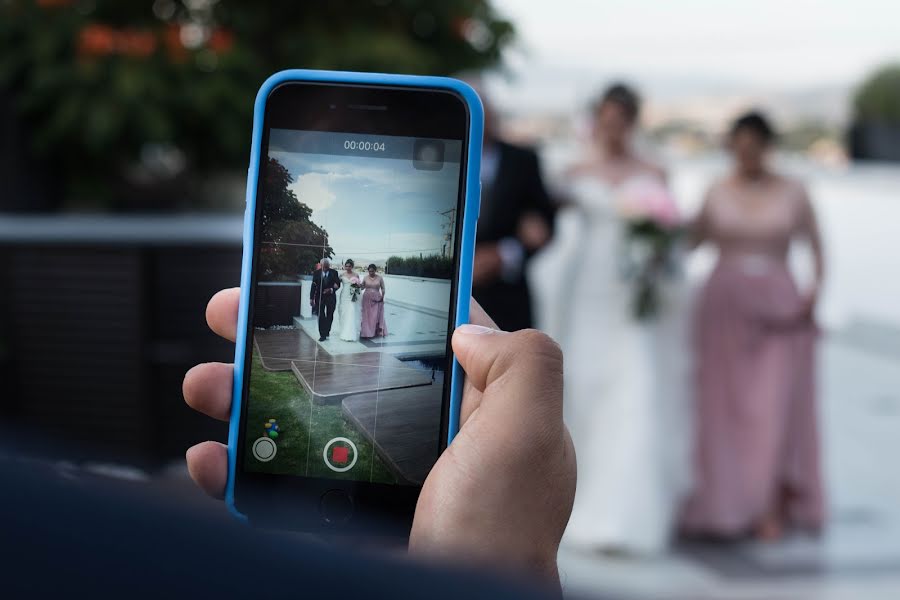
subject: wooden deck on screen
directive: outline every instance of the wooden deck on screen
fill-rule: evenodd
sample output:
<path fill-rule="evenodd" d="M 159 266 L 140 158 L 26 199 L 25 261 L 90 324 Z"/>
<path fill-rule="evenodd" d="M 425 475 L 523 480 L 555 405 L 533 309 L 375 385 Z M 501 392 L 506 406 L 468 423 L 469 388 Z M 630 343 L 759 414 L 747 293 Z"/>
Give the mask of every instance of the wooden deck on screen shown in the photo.
<path fill-rule="evenodd" d="M 399 479 L 405 482 L 421 485 L 437 458 L 441 411 L 442 386 L 434 385 L 427 388 L 417 387 L 354 395 L 342 400 L 342 413 L 374 446 L 377 453 Z"/>

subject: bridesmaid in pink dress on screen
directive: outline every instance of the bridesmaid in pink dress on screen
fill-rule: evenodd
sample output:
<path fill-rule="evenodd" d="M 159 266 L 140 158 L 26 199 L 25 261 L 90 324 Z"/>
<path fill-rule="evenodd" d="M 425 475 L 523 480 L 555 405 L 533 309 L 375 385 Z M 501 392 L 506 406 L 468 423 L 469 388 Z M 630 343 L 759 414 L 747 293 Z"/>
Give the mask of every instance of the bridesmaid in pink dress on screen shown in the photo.
<path fill-rule="evenodd" d="M 778 539 L 789 526 L 818 532 L 823 522 L 824 511 L 815 387 L 814 356 L 817 333 L 813 313 L 824 270 L 820 238 L 813 209 L 802 183 L 769 170 L 765 158 L 775 136 L 766 118 L 751 112 L 733 123 L 728 144 L 736 162 L 732 173 L 711 186 L 695 226 L 695 242 L 715 244 L 719 252 L 718 263 L 699 296 L 694 328 L 697 368 L 697 410 L 696 487 L 683 516 L 683 530 L 689 534 L 729 537 L 751 534 L 766 540 Z M 786 265 L 789 246 L 795 238 L 809 242 L 815 262 L 815 283 L 811 290 L 799 291 Z"/>
<path fill-rule="evenodd" d="M 368 275 L 363 279 L 364 291 L 362 298 L 362 317 L 360 338 L 387 337 L 388 334 L 385 321 L 384 310 L 385 285 L 383 277 L 377 274 L 377 266 L 371 263 L 368 267 Z"/>

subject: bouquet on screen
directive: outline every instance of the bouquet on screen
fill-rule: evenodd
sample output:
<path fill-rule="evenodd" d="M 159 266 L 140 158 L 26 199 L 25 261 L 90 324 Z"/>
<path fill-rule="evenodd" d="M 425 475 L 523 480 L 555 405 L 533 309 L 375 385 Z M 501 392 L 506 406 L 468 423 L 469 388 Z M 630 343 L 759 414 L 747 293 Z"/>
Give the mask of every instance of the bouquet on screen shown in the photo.
<path fill-rule="evenodd" d="M 353 276 L 350 280 L 351 294 L 351 302 L 357 302 L 363 287 L 360 280 L 357 276 Z"/>
<path fill-rule="evenodd" d="M 663 279 L 675 275 L 678 270 L 675 254 L 677 244 L 683 232 L 682 222 L 674 199 L 665 185 L 659 180 L 649 177 L 633 178 L 621 186 L 616 198 L 616 208 L 625 225 L 619 259 L 621 276 L 632 286 L 631 312 L 634 318 L 641 321 L 653 319 L 659 312 L 661 301 L 660 284 Z"/>

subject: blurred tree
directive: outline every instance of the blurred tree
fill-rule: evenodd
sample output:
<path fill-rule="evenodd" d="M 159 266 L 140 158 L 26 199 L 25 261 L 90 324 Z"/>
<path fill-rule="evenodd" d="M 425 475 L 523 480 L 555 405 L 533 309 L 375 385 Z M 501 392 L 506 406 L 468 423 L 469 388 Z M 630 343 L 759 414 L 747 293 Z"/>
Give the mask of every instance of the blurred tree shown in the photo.
<path fill-rule="evenodd" d="M 874 73 L 861 85 L 854 98 L 855 115 L 848 136 L 852 158 L 894 161 L 900 162 L 900 64 L 892 64 L 884 67 Z"/>
<path fill-rule="evenodd" d="M 135 2 L 108 0 L 6 0 L 0 3 L 0 91 L 11 94 L 16 115 L 29 129 L 28 152 L 51 163 L 64 180 L 67 195 L 78 204 L 109 204 L 126 190 L 174 180 L 242 166 L 247 158 L 253 99 L 258 86 L 271 72 L 291 67 L 440 74 L 495 65 L 514 32 L 510 23 L 498 17 L 488 0 L 397 0 L 251 3 L 234 0 L 162 0 Z"/>
<path fill-rule="evenodd" d="M 263 211 L 260 233 L 261 243 L 259 269 L 261 280 L 295 280 L 297 275 L 311 274 L 317 262 L 324 257 L 333 258 L 333 250 L 328 244 L 328 233 L 312 221 L 312 210 L 289 188 L 293 181 L 287 169 L 276 160 L 269 158 L 263 173 L 262 192 Z"/>
<path fill-rule="evenodd" d="M 900 64 L 885 66 L 873 74 L 864 82 L 855 95 L 854 102 L 855 111 L 858 119 L 865 121 L 900 125 Z"/>
<path fill-rule="evenodd" d="M 385 272 L 392 275 L 400 275 L 447 279 L 451 278 L 453 274 L 453 263 L 452 258 L 437 254 L 421 255 L 408 257 L 392 256 L 387 259 L 385 266 Z"/>

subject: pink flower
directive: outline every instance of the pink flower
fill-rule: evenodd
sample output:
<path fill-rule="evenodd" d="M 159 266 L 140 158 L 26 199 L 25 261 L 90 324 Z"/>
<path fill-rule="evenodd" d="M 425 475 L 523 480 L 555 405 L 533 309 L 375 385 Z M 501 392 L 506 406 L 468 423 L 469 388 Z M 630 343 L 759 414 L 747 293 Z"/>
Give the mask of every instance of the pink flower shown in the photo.
<path fill-rule="evenodd" d="M 681 220 L 677 206 L 670 192 L 662 182 L 650 177 L 632 178 L 621 186 L 617 199 L 617 207 L 622 217 L 630 221 L 649 220 L 664 228 L 671 228 L 677 226 Z"/>

